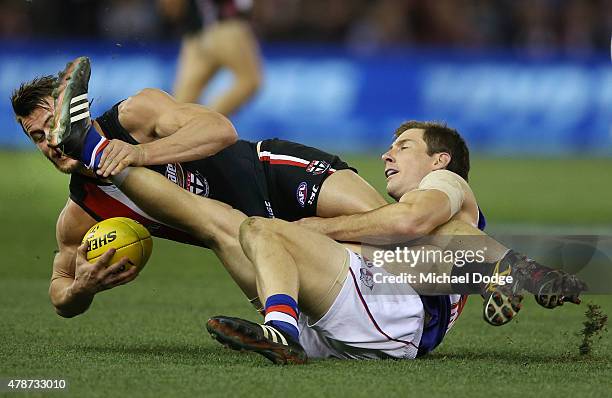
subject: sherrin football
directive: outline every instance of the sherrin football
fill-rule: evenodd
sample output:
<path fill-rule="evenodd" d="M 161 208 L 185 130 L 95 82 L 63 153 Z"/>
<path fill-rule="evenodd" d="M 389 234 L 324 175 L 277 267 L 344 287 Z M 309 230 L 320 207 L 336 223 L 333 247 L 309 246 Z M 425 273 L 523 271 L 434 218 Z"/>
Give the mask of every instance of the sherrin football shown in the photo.
<path fill-rule="evenodd" d="M 152 251 L 152 239 L 150 233 L 143 225 L 132 219 L 123 217 L 116 217 L 101 221 L 93 226 L 85 235 L 82 242 L 88 244 L 87 261 L 92 262 L 111 248 L 117 249 L 109 264 L 110 265 L 115 263 L 125 256 L 129 259 L 126 269 L 133 267 L 142 269 L 148 260 Z"/>

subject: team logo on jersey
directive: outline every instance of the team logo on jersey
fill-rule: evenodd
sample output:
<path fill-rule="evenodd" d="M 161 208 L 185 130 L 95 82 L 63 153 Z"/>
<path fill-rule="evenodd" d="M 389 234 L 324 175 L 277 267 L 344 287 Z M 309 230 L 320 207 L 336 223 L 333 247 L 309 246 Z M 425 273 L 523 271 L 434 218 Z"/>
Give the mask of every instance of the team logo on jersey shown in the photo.
<path fill-rule="evenodd" d="M 354 253 L 358 260 L 362 265 L 364 265 L 369 268 L 372 268 L 374 264 L 373 263 L 370 259 L 361 255 L 357 253 Z"/>
<path fill-rule="evenodd" d="M 198 172 L 194 173 L 187 171 L 186 185 L 185 189 L 191 192 L 201 196 L 208 197 L 209 195 L 209 186 L 206 178 L 205 178 Z"/>
<path fill-rule="evenodd" d="M 313 160 L 307 165 L 306 170 L 306 172 L 315 175 L 319 175 L 325 173 L 330 168 L 330 164 L 328 162 L 319 160 Z"/>
<path fill-rule="evenodd" d="M 306 182 L 301 182 L 298 187 L 296 193 L 297 200 L 301 207 L 304 207 L 306 202 L 307 190 L 308 190 Z"/>
<path fill-rule="evenodd" d="M 374 281 L 372 272 L 366 268 L 360 268 L 360 279 L 363 284 L 371 290 L 373 289 L 374 285 Z"/>
<path fill-rule="evenodd" d="M 186 190 L 197 195 L 207 197 L 209 196 L 209 185 L 207 179 L 198 172 L 184 171 L 182 166 L 177 163 L 175 164 L 167 164 L 165 176 L 171 181 Z"/>
<path fill-rule="evenodd" d="M 313 205 L 314 201 L 315 201 L 317 192 L 318 192 L 319 188 L 316 184 L 312 188 L 310 196 L 307 203 L 309 205 Z"/>

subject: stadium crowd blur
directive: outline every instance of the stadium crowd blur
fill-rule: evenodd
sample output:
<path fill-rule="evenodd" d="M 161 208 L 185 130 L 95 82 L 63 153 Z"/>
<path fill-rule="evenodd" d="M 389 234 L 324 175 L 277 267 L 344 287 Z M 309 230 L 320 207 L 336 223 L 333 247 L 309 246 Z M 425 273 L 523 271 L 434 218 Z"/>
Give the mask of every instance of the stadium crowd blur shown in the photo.
<path fill-rule="evenodd" d="M 557 52 L 587 54 L 608 48 L 612 28 L 612 0 L 329 0 L 255 0 L 252 19 L 257 34 L 263 42 L 288 41 L 344 42 L 351 48 L 366 51 L 386 46 L 409 45 L 451 46 L 471 49 L 507 47 L 534 54 Z M 93 38 L 144 41 L 166 39 L 180 36 L 180 27 L 165 21 L 157 9 L 156 0 L 0 0 L 0 38 Z"/>

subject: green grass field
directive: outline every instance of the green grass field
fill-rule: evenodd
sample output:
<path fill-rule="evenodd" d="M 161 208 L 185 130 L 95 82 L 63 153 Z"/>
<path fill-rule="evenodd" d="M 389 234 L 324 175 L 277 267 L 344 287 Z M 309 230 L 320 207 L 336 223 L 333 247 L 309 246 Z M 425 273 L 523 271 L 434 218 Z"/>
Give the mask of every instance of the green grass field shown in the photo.
<path fill-rule="evenodd" d="M 68 178 L 55 172 L 43 157 L 30 153 L 0 152 L 0 183 L 1 246 L 0 289 L 2 300 L 0 338 L 0 378 L 50 378 L 67 380 L 68 389 L 56 395 L 87 396 L 321 396 L 536 396 L 608 396 L 612 390 L 612 340 L 609 333 L 599 341 L 590 359 L 578 356 L 579 339 L 575 335 L 581 328 L 585 306 L 567 306 L 551 311 L 541 308 L 529 297 L 517 321 L 499 329 L 486 325 L 480 318 L 481 299 L 472 297 L 459 321 L 440 347 L 429 357 L 413 361 L 314 361 L 302 367 L 274 367 L 260 356 L 239 354 L 223 348 L 202 330 L 208 316 L 223 314 L 258 318 L 214 257 L 207 251 L 156 239 L 154 253 L 145 271 L 131 284 L 100 294 L 88 312 L 73 319 L 62 319 L 53 312 L 47 294 L 51 262 L 55 246 L 55 220 L 66 199 Z M 585 228 L 612 226 L 611 185 L 602 183 L 604 170 L 612 170 L 612 160 L 548 159 L 474 159 L 471 182 L 488 219 L 494 224 L 580 225 Z M 381 190 L 384 183 L 380 165 L 372 158 L 349 157 L 365 177 Z M 587 299 L 601 305 L 606 313 L 612 314 L 612 296 L 593 296 Z"/>

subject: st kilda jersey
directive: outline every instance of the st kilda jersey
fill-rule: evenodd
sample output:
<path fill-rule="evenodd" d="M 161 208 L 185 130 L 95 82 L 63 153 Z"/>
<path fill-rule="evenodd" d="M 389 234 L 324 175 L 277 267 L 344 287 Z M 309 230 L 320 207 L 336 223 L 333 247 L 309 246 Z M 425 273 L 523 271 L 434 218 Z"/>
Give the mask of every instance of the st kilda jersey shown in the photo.
<path fill-rule="evenodd" d="M 263 169 L 258 157 L 255 143 L 241 140 L 210 157 L 190 162 L 161 165 L 148 167 L 183 188 L 197 195 L 221 201 L 241 211 L 249 216 L 273 217 L 272 210 L 267 196 Z M 71 176 L 70 187 L 70 198 L 97 221 L 114 217 L 127 217 L 137 220 L 150 230 L 152 235 L 185 243 L 202 245 L 193 238 L 158 221 L 140 209 L 115 186 L 76 173 Z M 139 144 L 118 122 L 118 103 L 100 117 L 96 119 L 105 135 L 109 139 L 118 139 L 134 145 Z"/>

